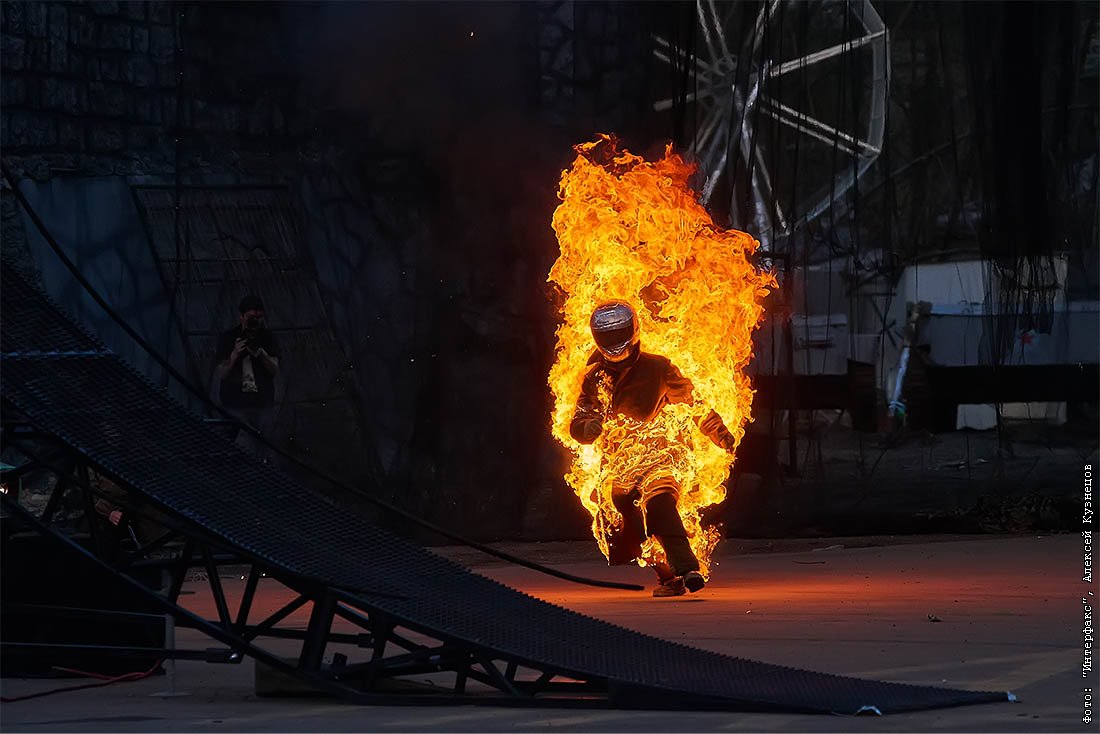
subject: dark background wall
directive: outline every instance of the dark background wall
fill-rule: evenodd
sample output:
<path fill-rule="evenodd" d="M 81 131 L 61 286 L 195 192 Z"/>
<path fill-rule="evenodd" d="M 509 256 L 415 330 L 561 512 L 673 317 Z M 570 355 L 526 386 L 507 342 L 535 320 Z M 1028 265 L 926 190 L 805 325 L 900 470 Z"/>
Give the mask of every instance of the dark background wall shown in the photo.
<path fill-rule="evenodd" d="M 560 171 L 572 160 L 571 146 L 598 131 L 617 131 L 634 150 L 651 154 L 670 139 L 682 144 L 694 134 L 692 111 L 682 104 L 663 116 L 651 113 L 654 95 L 687 83 L 679 71 L 654 63 L 648 40 L 653 31 L 691 48 L 694 3 L 297 3 L 11 2 L 0 4 L 0 148 L 56 235 L 95 266 L 117 305 L 198 380 L 209 379 L 209 365 L 196 344 L 231 319 L 240 291 L 262 285 L 278 328 L 320 336 L 300 340 L 299 358 L 283 377 L 284 396 L 300 388 L 278 437 L 310 459 L 426 517 L 481 537 L 583 538 L 587 520 L 561 478 L 566 459 L 548 434 L 546 373 L 551 360 L 555 310 L 544 279 L 557 250 L 549 225 Z M 1074 254 L 1077 288 L 1087 296 L 1095 290 L 1095 99 L 1076 70 L 1085 62 L 1057 58 L 1050 41 L 1069 33 L 1080 50 L 1095 36 L 1095 6 L 1061 3 L 1056 13 L 1022 2 L 1038 14 L 1023 56 L 1012 38 L 1027 27 L 1018 8 L 916 2 L 879 4 L 892 36 L 893 83 L 887 149 L 863 190 L 857 223 L 829 221 L 805 234 L 836 254 L 855 241 L 887 251 L 891 277 L 919 258 L 982 254 L 1001 241 L 975 225 L 973 212 L 1002 201 L 984 220 L 1008 228 L 1028 175 L 1008 166 L 1005 151 L 1038 127 L 1051 182 L 1075 166 L 1086 183 L 1065 183 L 1068 199 L 1047 186 L 1046 207 L 1073 203 L 1060 234 Z M 849 431 L 829 434 L 825 452 L 843 465 L 784 479 L 744 509 L 741 531 L 873 528 L 882 507 L 959 516 L 1001 486 L 995 473 L 902 503 L 877 493 L 861 467 L 871 464 L 864 439 Z M 233 189 L 285 194 L 286 257 L 275 259 L 243 218 L 218 229 L 216 204 L 189 204 L 191 194 Z M 104 329 L 90 304 L 78 297 L 5 188 L 2 192 L 4 252 L 40 272 L 54 294 Z M 873 465 L 905 478 L 919 462 L 925 487 L 939 482 L 937 470 L 979 450 L 925 442 L 879 455 Z M 1019 76 L 1062 116 L 1020 117 L 1010 124 L 1003 113 Z M 108 193 L 156 187 L 184 213 L 157 231 L 141 201 Z M 205 279 L 199 245 L 237 231 L 255 234 L 225 248 L 216 278 Z M 974 437 L 990 460 L 1002 455 L 997 437 Z M 97 221 L 97 227 L 63 226 L 76 210 Z M 303 287 L 278 291 L 273 267 Z M 808 437 L 822 432 L 812 413 L 799 424 Z M 1006 169 L 989 180 L 991 155 Z M 318 318 L 295 322 L 294 314 L 308 311 Z M 981 186 L 1002 188 L 983 199 Z"/>
<path fill-rule="evenodd" d="M 279 437 L 309 443 L 308 433 L 323 432 L 329 452 L 306 457 L 431 519 L 481 535 L 510 535 L 534 525 L 549 535 L 584 533 L 584 522 L 561 480 L 561 457 L 545 428 L 548 407 L 545 380 L 553 334 L 553 308 L 543 283 L 555 250 L 549 223 L 559 170 L 570 160 L 573 133 L 547 125 L 537 114 L 533 6 L 513 4 L 4 3 L 3 7 L 3 153 L 35 202 L 56 182 L 113 178 L 130 187 L 156 186 L 184 192 L 183 250 L 196 247 L 190 237 L 213 236 L 202 225 L 211 212 L 188 207 L 186 191 L 226 187 L 283 187 L 293 195 L 304 278 L 314 280 L 346 365 L 347 391 L 358 403 L 361 435 L 334 436 L 323 421 L 287 426 Z M 70 308 L 81 310 L 98 331 L 105 327 L 92 305 L 71 295 L 75 290 L 4 192 L 5 250 L 32 261 Z M 148 251 L 113 240 L 95 250 L 130 275 L 118 293 L 130 293 L 157 271 Z M 223 328 L 232 321 L 234 299 L 227 292 L 212 300 L 198 317 Z M 265 277 L 252 243 L 240 249 L 253 270 L 235 286 L 246 290 Z M 129 204 L 126 211 L 98 209 L 91 215 L 112 222 L 137 222 Z M 283 383 L 319 380 L 305 365 L 285 373 Z M 144 309 L 122 297 L 114 303 L 135 321 Z M 266 293 L 275 328 L 279 323 L 278 293 Z M 74 234 L 54 219 L 46 219 L 60 240 Z M 199 378 L 210 378 L 205 359 L 188 366 Z M 192 329 L 180 315 L 177 332 Z"/>

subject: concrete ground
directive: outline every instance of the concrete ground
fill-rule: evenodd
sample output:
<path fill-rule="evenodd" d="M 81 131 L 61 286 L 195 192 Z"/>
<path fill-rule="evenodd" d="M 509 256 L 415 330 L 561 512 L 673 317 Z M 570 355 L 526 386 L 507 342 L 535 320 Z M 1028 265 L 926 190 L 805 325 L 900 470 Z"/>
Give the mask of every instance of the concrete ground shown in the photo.
<path fill-rule="evenodd" d="M 875 717 L 651 711 L 530 709 L 486 707 L 363 707 L 328 699 L 273 699 L 254 696 L 252 662 L 234 666 L 180 662 L 172 679 L 167 676 L 3 704 L 0 710 L 0 729 L 6 732 L 360 731 L 429 732 L 567 731 L 996 732 L 1096 731 L 1083 723 L 1082 636 L 1082 544 L 1078 534 L 1020 537 L 914 537 L 724 542 L 712 582 L 700 594 L 672 599 L 579 586 L 450 547 L 438 550 L 486 575 L 551 602 L 650 634 L 718 652 L 821 671 L 894 681 L 975 689 L 1013 691 L 1020 701 Z M 575 573 L 610 579 L 649 582 L 648 572 L 634 567 L 608 569 L 591 543 L 509 544 L 507 549 Z M 3 679 L 3 696 L 16 697 L 81 681 Z M 213 645 L 186 629 L 178 634 L 181 648 Z M 210 608 L 202 585 L 194 584 L 188 605 Z M 261 604 L 273 610 L 286 598 L 271 590 Z"/>

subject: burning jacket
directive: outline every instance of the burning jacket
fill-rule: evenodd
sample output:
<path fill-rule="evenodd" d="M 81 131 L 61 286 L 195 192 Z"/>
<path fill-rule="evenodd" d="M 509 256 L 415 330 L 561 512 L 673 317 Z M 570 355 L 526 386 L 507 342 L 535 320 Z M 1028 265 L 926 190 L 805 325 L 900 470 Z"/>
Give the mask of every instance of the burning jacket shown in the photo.
<path fill-rule="evenodd" d="M 643 423 L 651 421 L 668 403 L 693 403 L 693 385 L 667 357 L 637 351 L 623 362 L 610 362 L 603 360 L 598 351 L 590 359 L 570 429 L 573 438 L 583 444 L 593 443 L 603 430 L 605 419 L 613 413 Z M 728 450 L 734 447 L 734 439 L 717 413 L 712 411 L 698 423 L 700 430 L 718 446 Z M 610 398 L 610 406 L 605 405 L 601 393 L 601 382 Z"/>

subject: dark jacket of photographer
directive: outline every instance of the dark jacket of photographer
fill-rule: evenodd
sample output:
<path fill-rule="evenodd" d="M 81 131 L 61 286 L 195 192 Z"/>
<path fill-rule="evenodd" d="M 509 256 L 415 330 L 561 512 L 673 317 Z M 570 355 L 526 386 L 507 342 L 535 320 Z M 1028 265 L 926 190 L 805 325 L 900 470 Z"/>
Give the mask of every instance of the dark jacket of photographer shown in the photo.
<path fill-rule="evenodd" d="M 274 401 L 274 376 L 257 358 L 253 359 L 246 351 L 221 379 L 219 398 L 224 407 L 238 409 L 254 409 L 270 407 Z M 215 359 L 216 364 L 227 360 L 233 352 L 237 339 L 246 338 L 246 330 L 239 326 L 219 334 Z M 271 331 L 261 327 L 255 331 L 250 347 L 261 348 L 269 355 L 277 359 L 280 355 L 277 342 Z M 256 390 L 246 392 L 243 388 L 243 372 L 246 359 L 251 359 Z"/>

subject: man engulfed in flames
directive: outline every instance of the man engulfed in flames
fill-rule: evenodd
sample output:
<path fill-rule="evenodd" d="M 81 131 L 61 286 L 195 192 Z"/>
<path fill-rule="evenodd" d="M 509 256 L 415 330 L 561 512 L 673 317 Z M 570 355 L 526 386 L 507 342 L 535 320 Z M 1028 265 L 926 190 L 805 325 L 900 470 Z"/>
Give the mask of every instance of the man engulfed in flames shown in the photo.
<path fill-rule="evenodd" d="M 567 479 L 593 518 L 592 530 L 602 552 L 614 564 L 635 562 L 654 567 L 660 580 L 654 596 L 674 596 L 701 589 L 710 573 L 710 556 L 721 535 L 717 528 L 702 525 L 701 511 L 725 499 L 724 485 L 750 414 L 752 391 L 744 369 L 751 356 L 751 332 L 760 321 L 772 276 L 758 271 L 748 259 L 759 244 L 744 232 L 717 229 L 687 183 L 694 169 L 668 147 L 663 158 L 652 163 L 619 148 L 613 136 L 600 136 L 596 141 L 577 146 L 578 158 L 561 176 L 560 204 L 552 220 L 561 251 L 549 277 L 565 295 L 555 361 L 548 378 L 555 397 L 552 432 L 574 455 Z"/>

